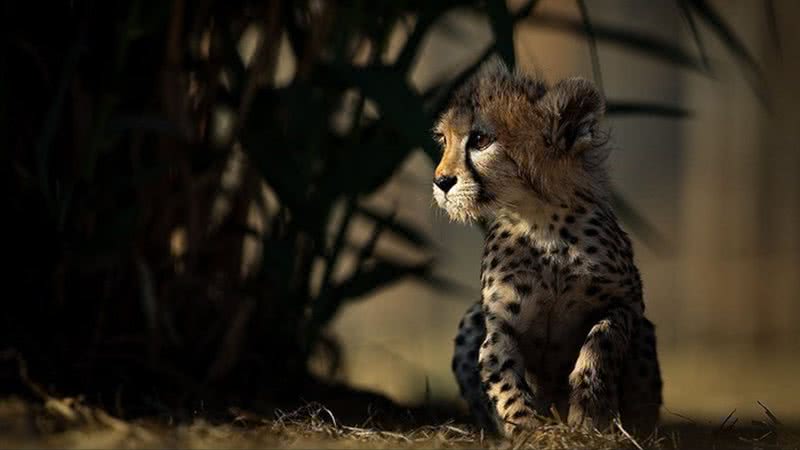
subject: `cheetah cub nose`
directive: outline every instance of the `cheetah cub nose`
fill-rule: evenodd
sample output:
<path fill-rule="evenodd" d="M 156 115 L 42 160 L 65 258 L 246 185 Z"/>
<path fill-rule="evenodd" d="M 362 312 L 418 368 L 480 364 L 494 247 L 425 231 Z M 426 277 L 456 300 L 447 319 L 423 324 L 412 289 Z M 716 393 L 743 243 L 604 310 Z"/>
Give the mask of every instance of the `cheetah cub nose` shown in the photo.
<path fill-rule="evenodd" d="M 446 193 L 455 185 L 457 181 L 457 177 L 453 176 L 440 176 L 435 178 L 433 182 L 437 186 L 445 193 Z"/>

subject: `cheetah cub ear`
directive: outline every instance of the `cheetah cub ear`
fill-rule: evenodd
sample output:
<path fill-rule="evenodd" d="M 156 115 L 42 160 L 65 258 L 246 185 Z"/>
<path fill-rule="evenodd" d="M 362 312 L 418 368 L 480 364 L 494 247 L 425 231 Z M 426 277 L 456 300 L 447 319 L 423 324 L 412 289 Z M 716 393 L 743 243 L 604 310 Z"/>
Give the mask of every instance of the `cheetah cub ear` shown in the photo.
<path fill-rule="evenodd" d="M 566 152 L 581 152 L 592 147 L 597 137 L 597 124 L 605 112 L 605 102 L 602 96 L 593 83 L 581 78 L 570 78 L 558 82 L 542 99 L 541 104 L 544 109 L 545 120 L 542 131 L 544 144 L 553 152 L 559 154 Z"/>

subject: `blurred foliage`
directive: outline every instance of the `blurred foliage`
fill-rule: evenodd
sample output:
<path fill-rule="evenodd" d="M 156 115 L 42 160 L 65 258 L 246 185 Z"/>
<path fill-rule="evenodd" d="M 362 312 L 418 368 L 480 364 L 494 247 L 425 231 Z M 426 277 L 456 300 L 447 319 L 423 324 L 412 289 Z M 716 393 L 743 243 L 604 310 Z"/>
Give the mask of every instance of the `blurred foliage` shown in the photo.
<path fill-rule="evenodd" d="M 389 233 L 422 253 L 431 247 L 425 236 L 393 215 L 367 206 L 363 200 L 382 186 L 416 148 L 437 158 L 428 130 L 452 92 L 495 52 L 514 66 L 514 25 L 524 20 L 570 32 L 590 32 L 592 43 L 610 40 L 676 64 L 707 72 L 709 66 L 674 44 L 594 24 L 536 14 L 534 0 L 512 12 L 502 2 L 438 1 L 290 1 L 138 0 L 107 2 L 79 0 L 49 3 L 46 10 L 26 2 L 4 2 L 0 68 L 0 128 L 8 224 L 9 285 L 0 342 L 23 354 L 34 376 L 65 392 L 96 392 L 98 402 L 136 398 L 149 408 L 183 405 L 211 396 L 237 396 L 240 400 L 292 398 L 309 380 L 307 362 L 316 351 L 338 354 L 325 329 L 342 306 L 404 277 L 415 277 L 442 289 L 453 286 L 431 274 L 432 260 L 410 263 L 392 259 L 376 250 L 377 237 Z M 496 39 L 467 68 L 419 89 L 408 82 L 422 42 L 444 14 L 458 7 L 487 15 Z M 685 0 L 684 13 L 704 20 L 728 42 L 734 55 L 757 74 L 750 57 L 712 8 L 706 2 Z M 610 102 L 609 114 L 643 114 L 682 117 L 688 113 L 674 106 Z M 295 64 L 288 77 L 279 73 L 280 42 L 285 39 Z M 359 245 L 352 241 L 354 219 L 371 223 L 370 235 Z M 646 237 L 656 234 L 645 220 L 628 207 L 623 212 Z M 388 58 L 391 34 L 407 35 L 396 57 Z M 248 238 L 258 246 L 261 257 L 249 262 L 243 249 Z M 5 390 L 15 390 L 14 376 L 2 370 L 0 381 Z"/>

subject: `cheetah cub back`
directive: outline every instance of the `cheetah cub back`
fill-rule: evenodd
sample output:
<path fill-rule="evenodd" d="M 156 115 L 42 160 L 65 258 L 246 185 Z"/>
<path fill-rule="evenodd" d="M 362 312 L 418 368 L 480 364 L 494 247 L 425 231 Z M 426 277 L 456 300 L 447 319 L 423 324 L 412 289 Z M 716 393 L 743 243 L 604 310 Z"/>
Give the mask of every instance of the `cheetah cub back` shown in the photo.
<path fill-rule="evenodd" d="M 646 434 L 658 421 L 662 385 L 656 352 L 654 326 L 645 318 L 640 275 L 634 263 L 631 242 L 619 225 L 610 205 L 604 164 L 607 154 L 605 136 L 597 124 L 604 114 L 604 100 L 591 82 L 573 77 L 550 86 L 495 64 L 479 73 L 456 93 L 434 128 L 434 136 L 444 150 L 433 179 L 433 197 L 454 221 L 467 222 L 484 220 L 490 223 L 481 264 L 481 300 L 469 309 L 459 325 L 452 367 L 463 395 L 480 427 L 507 435 L 537 426 L 540 417 L 556 412 L 573 426 L 604 429 L 618 416 L 627 429 Z"/>

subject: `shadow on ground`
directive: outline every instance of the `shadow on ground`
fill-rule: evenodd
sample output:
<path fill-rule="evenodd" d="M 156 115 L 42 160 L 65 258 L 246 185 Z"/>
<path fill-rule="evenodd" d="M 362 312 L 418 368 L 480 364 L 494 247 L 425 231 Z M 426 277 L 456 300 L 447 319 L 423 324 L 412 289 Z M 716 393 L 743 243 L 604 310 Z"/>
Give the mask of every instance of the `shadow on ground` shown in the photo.
<path fill-rule="evenodd" d="M 195 411 L 192 416 L 178 418 L 167 413 L 148 417 L 122 418 L 103 409 L 89 405 L 79 398 L 55 398 L 35 389 L 30 397 L 8 397 L 0 401 L 0 448 L 367 448 L 459 448 L 614 449 L 619 448 L 642 449 L 712 448 L 729 449 L 800 448 L 800 437 L 795 426 L 784 425 L 765 407 L 765 421 L 740 426 L 732 414 L 718 425 L 693 423 L 690 419 L 669 417 L 654 436 L 632 437 L 621 426 L 603 433 L 574 430 L 555 420 L 510 442 L 495 440 L 474 429 L 457 405 L 427 405 L 408 408 L 397 405 L 379 395 L 354 391 L 341 387 L 330 387 L 325 402 L 314 400 L 292 409 L 276 408 L 269 412 L 255 412 L 235 408 Z"/>

